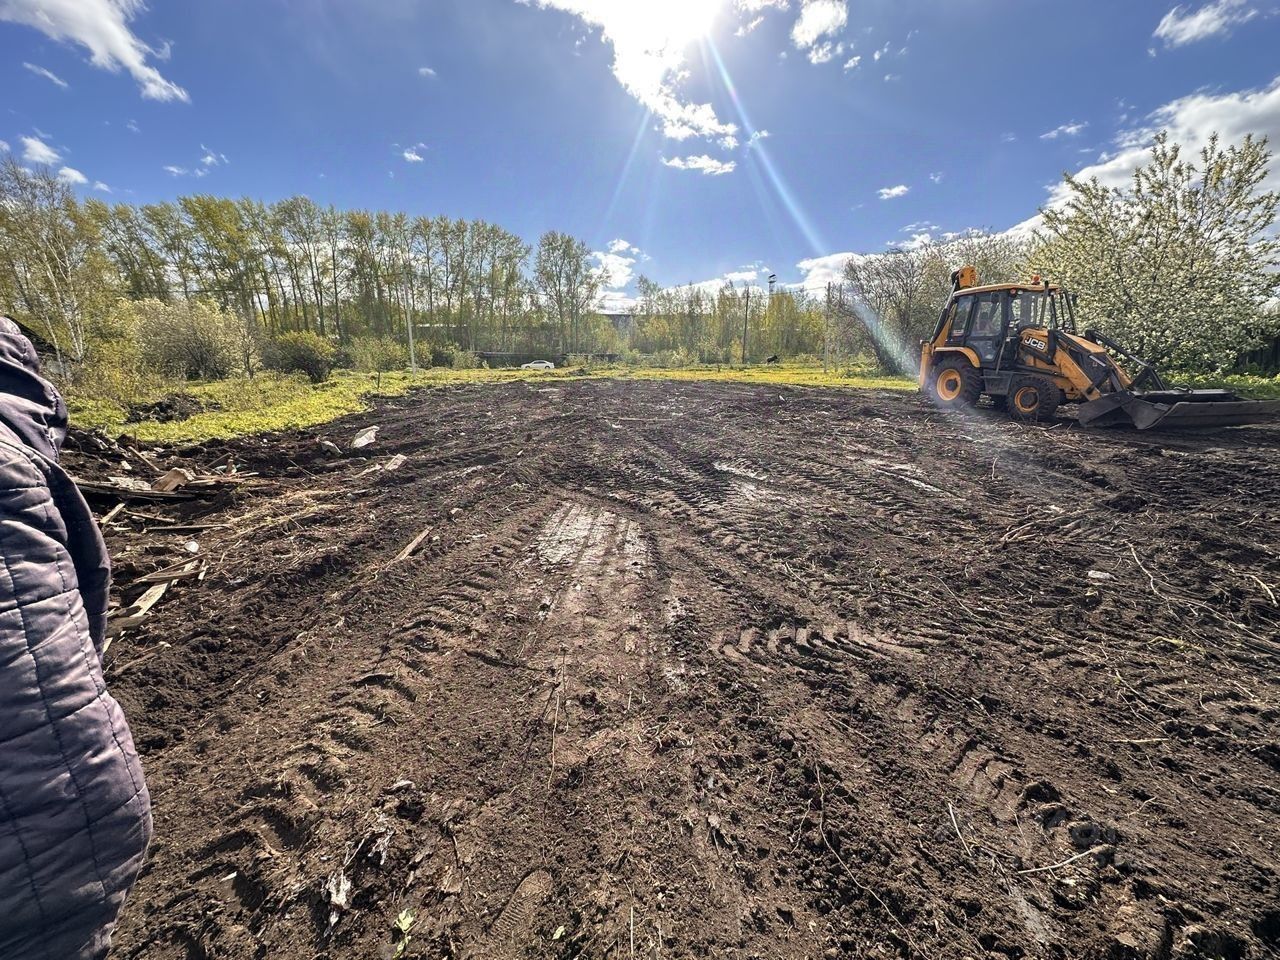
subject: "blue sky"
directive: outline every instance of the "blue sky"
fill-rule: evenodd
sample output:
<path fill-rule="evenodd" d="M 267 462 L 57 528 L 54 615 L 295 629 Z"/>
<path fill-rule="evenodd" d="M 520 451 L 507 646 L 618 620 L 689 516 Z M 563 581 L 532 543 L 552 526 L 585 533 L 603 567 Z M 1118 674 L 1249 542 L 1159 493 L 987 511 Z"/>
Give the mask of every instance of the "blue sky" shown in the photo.
<path fill-rule="evenodd" d="M 1157 128 L 1195 147 L 1216 129 L 1232 140 L 1247 132 L 1280 136 L 1280 17 L 1274 0 L 1072 0 L 964 0 L 150 0 L 0 0 L 0 50 L 7 102 L 0 141 L 28 162 L 48 162 L 85 194 L 142 203 L 198 191 L 273 200 L 301 192 L 324 204 L 491 220 L 532 241 L 552 227 L 581 236 L 612 270 L 615 299 L 625 300 L 641 271 L 667 286 L 723 278 L 822 283 L 847 255 L 975 228 L 1005 230 L 1033 216 L 1063 171 L 1087 170 L 1115 183 L 1124 179 Z"/>

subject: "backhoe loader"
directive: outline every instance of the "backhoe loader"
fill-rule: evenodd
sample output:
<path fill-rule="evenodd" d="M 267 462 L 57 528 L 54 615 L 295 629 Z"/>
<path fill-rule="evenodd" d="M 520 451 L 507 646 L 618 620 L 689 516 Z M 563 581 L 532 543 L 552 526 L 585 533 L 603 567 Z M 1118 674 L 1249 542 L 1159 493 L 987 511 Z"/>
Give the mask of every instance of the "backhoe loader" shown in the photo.
<path fill-rule="evenodd" d="M 1140 430 L 1171 427 L 1215 427 L 1261 422 L 1280 415 L 1280 401 L 1250 401 L 1224 390 L 1188 390 L 1167 388 L 1156 369 L 1105 335 L 1093 330 L 1076 333 L 1076 296 L 1036 276 L 1030 282 L 979 285 L 975 268 L 966 266 L 952 274 L 953 289 L 931 339 L 922 343 L 920 386 L 942 409 L 974 407 L 984 395 L 1019 421 L 1051 420 L 1062 403 L 1078 403 L 1077 420 L 1082 425 L 1105 426 L 1129 423 Z M 1115 357 L 1124 358 L 1129 368 L 1122 367 Z"/>

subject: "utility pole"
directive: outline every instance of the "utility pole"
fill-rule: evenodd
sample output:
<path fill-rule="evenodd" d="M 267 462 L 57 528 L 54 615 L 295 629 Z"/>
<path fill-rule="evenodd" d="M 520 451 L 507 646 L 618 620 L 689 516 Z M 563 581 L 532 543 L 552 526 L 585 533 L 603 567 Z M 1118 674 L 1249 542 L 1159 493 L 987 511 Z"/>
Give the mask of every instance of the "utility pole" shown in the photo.
<path fill-rule="evenodd" d="M 745 368 L 747 364 L 748 348 L 748 326 L 750 305 L 751 289 L 748 285 L 746 289 L 745 304 L 743 324 L 742 351 L 742 364 Z"/>
<path fill-rule="evenodd" d="M 415 344 L 412 311 L 410 311 L 406 320 L 411 367 L 411 373 L 416 375 L 417 369 Z"/>
<path fill-rule="evenodd" d="M 832 298 L 832 285 L 829 281 L 826 288 L 826 306 L 824 314 L 824 373 L 829 372 L 830 356 L 831 320 Z"/>
<path fill-rule="evenodd" d="M 835 336 L 837 348 L 836 362 L 839 362 L 841 355 L 840 346 L 843 342 L 841 336 L 841 324 L 844 320 L 846 316 L 844 294 L 844 282 L 842 281 L 837 284 L 837 300 L 833 322 Z"/>

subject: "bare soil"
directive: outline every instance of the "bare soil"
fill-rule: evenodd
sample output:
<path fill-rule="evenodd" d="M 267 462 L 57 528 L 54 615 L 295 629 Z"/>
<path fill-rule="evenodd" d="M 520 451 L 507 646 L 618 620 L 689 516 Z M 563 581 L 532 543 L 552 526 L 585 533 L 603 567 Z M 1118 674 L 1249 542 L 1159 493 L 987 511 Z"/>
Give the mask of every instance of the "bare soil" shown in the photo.
<path fill-rule="evenodd" d="M 943 416 L 912 395 L 587 380 L 550 386 L 522 383 L 421 392 L 317 431 L 181 451 L 191 463 L 231 457 L 271 482 L 219 502 L 139 509 L 194 524 L 209 575 L 175 585 L 143 625 L 112 644 L 107 677 L 130 717 L 153 791 L 157 832 L 149 864 L 121 921 L 114 955 L 121 958 L 924 957 L 1256 958 L 1280 954 L 1280 583 L 1280 429 L 1259 426 L 1198 436 L 1082 431 L 1069 421 L 1024 427 L 993 412 Z M 109 534 L 125 601 L 142 591 L 130 581 L 179 558 L 191 531 L 166 534 L 136 516 Z M 381 426 L 372 447 L 347 450 L 358 429 Z M 369 470 L 399 453 L 408 459 L 396 470 Z"/>

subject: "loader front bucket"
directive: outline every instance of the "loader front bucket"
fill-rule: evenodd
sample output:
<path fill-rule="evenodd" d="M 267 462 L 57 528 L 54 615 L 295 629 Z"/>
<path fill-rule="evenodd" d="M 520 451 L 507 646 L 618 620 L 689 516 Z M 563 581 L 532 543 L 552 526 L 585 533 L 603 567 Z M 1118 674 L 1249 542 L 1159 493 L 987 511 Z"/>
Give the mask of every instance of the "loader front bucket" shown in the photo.
<path fill-rule="evenodd" d="M 1078 422 L 1083 425 L 1100 426 L 1131 424 L 1140 430 L 1159 429 L 1209 428 L 1265 422 L 1280 417 L 1280 400 L 1247 400 L 1225 390 L 1169 390 L 1137 393 L 1130 391 L 1118 392 L 1081 405 L 1078 411 Z"/>

